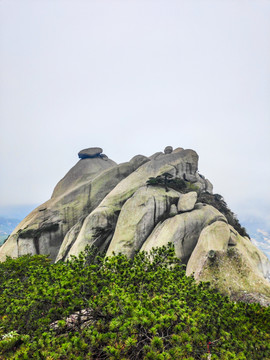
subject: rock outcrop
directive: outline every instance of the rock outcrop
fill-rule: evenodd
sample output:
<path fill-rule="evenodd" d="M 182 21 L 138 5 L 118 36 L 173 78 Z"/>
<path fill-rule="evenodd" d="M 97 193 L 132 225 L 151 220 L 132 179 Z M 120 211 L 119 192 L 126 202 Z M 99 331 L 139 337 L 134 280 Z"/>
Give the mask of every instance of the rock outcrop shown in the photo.
<path fill-rule="evenodd" d="M 145 186 L 138 189 L 125 203 L 122 208 L 116 225 L 114 235 L 111 241 L 107 254 L 109 256 L 113 254 L 113 252 L 118 253 L 120 252 L 130 257 L 134 256 L 135 252 L 141 249 L 141 248 L 157 224 L 168 217 L 172 205 L 178 201 L 179 197 L 179 193 L 174 190 L 172 190 L 165 192 L 163 188 L 157 187 L 147 187 Z"/>
<path fill-rule="evenodd" d="M 48 254 L 54 262 L 57 257 L 61 246 L 66 235 L 73 226 L 80 228 L 85 218 L 119 182 L 132 173 L 142 164 L 149 160 L 146 157 L 140 156 L 133 159 L 129 162 L 118 165 L 112 161 L 104 161 L 102 157 L 80 160 L 66 175 L 55 187 L 60 189 L 64 178 L 70 184 L 68 189 L 62 191 L 57 195 L 54 193 L 51 199 L 34 210 L 17 226 L 9 238 L 0 250 L 0 261 L 5 260 L 6 256 L 17 257 L 28 253 L 35 254 Z"/>
<path fill-rule="evenodd" d="M 81 159 L 90 158 L 101 157 L 102 152 L 103 154 L 103 149 L 98 147 L 91 147 L 93 148 L 89 148 L 81 150 L 78 154 L 79 158 Z"/>
<path fill-rule="evenodd" d="M 179 212 L 184 212 L 193 210 L 196 202 L 197 200 L 197 193 L 193 191 L 190 192 L 186 194 L 181 194 L 178 202 L 177 207 Z"/>
<path fill-rule="evenodd" d="M 84 222 L 82 229 L 70 250 L 68 255 L 77 255 L 84 249 L 86 245 L 92 246 L 93 245 L 98 246 L 99 243 L 108 244 L 112 238 L 117 222 L 119 214 L 125 202 L 140 188 L 144 186 L 150 177 L 156 177 L 168 172 L 175 177 L 183 178 L 186 171 L 193 175 L 197 172 L 198 164 L 198 156 L 194 150 L 183 150 L 181 152 L 166 154 L 145 163 L 127 177 L 120 182 L 87 217 Z"/>
<path fill-rule="evenodd" d="M 78 155 L 80 159 L 75 166 L 70 169 L 63 179 L 59 181 L 54 190 L 51 198 L 55 198 L 63 194 L 73 188 L 77 185 L 88 181 L 95 177 L 95 175 L 100 173 L 104 170 L 116 165 L 116 163 L 106 157 L 104 162 L 104 157 L 101 156 L 102 150 L 101 148 L 91 148 L 80 151 Z"/>
<path fill-rule="evenodd" d="M 122 253 L 132 258 L 137 251 L 150 251 L 153 247 L 162 246 L 170 243 L 174 244 L 176 254 L 187 266 L 187 275 L 193 275 L 198 281 L 205 280 L 210 281 L 222 291 L 232 297 L 250 296 L 262 302 L 270 300 L 270 284 L 268 280 L 270 272 L 270 263 L 266 256 L 252 244 L 249 238 L 240 235 L 237 230 L 244 235 L 241 227 L 232 227 L 237 221 L 232 222 L 233 215 L 228 210 L 221 196 L 212 194 L 213 188 L 211 182 L 198 172 L 198 154 L 193 150 L 166 146 L 163 152 L 157 152 L 149 157 L 137 155 L 128 162 L 118 165 L 107 157 L 101 148 L 89 148 L 79 152 L 79 161 L 56 186 L 50 199 L 32 212 L 17 226 L 7 241 L 0 249 L 0 260 L 4 261 L 7 256 L 17 257 L 28 253 L 35 254 L 48 254 L 53 261 L 67 260 L 72 255 L 77 255 L 88 246 L 94 246 L 108 255 Z M 220 207 L 215 204 L 222 203 Z"/>
<path fill-rule="evenodd" d="M 192 253 L 188 262 L 186 271 L 188 275 L 193 275 L 197 281 L 209 281 L 223 293 L 237 299 L 245 300 L 252 298 L 263 304 L 267 299 L 270 305 L 270 284 L 268 280 L 270 272 L 270 263 L 268 259 L 248 238 L 240 236 L 232 227 L 224 222 L 217 221 L 204 228 L 199 237 L 197 245 Z"/>
<path fill-rule="evenodd" d="M 173 243 L 175 248 L 176 255 L 181 259 L 183 263 L 187 264 L 190 257 L 197 244 L 198 239 L 203 229 L 215 221 L 227 221 L 225 217 L 217 210 L 211 206 L 207 205 L 202 207 L 197 207 L 192 211 L 179 214 L 160 223 L 156 226 L 154 230 L 144 243 L 141 250 L 150 251 L 153 247 L 166 245 L 169 243 Z"/>

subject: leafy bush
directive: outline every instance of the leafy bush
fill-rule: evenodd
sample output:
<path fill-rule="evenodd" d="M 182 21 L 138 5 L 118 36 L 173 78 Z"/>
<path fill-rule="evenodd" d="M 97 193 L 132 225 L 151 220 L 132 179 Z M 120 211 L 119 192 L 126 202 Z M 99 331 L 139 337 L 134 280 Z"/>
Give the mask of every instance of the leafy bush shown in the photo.
<path fill-rule="evenodd" d="M 186 193 L 191 191 L 195 191 L 198 192 L 199 188 L 195 185 L 191 183 L 180 178 L 174 177 L 169 173 L 165 173 L 161 175 L 156 177 L 150 177 L 147 181 L 146 183 L 149 187 L 149 185 L 154 186 L 164 186 L 166 191 L 170 190 L 169 189 L 169 188 L 173 189 L 182 193 Z"/>
<path fill-rule="evenodd" d="M 270 308 L 263 308 L 257 304 L 234 303 L 211 288 L 208 282 L 197 285 L 192 277 L 186 277 L 185 268 L 175 256 L 173 247 L 171 246 L 155 249 L 148 255 L 143 252 L 137 254 L 132 261 L 121 254 L 107 259 L 97 254 L 94 265 L 88 261 L 94 256 L 92 250 L 87 249 L 86 253 L 65 263 L 61 262 L 52 265 L 45 256 L 26 256 L 16 259 L 8 258 L 0 267 L 0 359 L 166 359 L 207 359 L 210 351 L 213 359 L 270 359 Z M 68 326 L 68 321 L 76 316 L 77 326 Z M 58 326 L 51 326 L 56 322 Z"/>
<path fill-rule="evenodd" d="M 198 202 L 206 203 L 207 204 L 211 205 L 220 211 L 226 218 L 229 224 L 234 227 L 235 231 L 236 229 L 240 235 L 250 237 L 247 233 L 245 228 L 241 226 L 237 217 L 229 208 L 227 204 L 222 196 L 218 194 L 212 194 L 205 192 L 203 192 L 199 194 L 198 198 Z"/>

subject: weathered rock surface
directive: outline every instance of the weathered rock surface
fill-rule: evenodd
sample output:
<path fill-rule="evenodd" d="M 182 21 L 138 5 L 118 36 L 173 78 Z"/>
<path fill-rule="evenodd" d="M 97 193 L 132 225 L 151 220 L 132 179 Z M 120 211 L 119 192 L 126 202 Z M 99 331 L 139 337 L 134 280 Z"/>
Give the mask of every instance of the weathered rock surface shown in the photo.
<path fill-rule="evenodd" d="M 164 153 L 162 152 L 157 152 L 152 155 L 150 156 L 149 157 L 150 160 L 154 160 L 158 158 L 159 157 L 163 157 Z"/>
<path fill-rule="evenodd" d="M 172 217 L 178 214 L 177 206 L 174 204 L 172 204 L 170 208 L 169 216 Z"/>
<path fill-rule="evenodd" d="M 93 310 L 89 308 L 85 309 L 83 309 L 72 314 L 65 318 L 65 326 L 60 328 L 59 324 L 59 320 L 56 321 L 50 324 L 50 328 L 57 332 L 58 333 L 66 333 L 72 331 L 77 331 L 82 329 L 88 326 L 94 322 Z"/>
<path fill-rule="evenodd" d="M 140 155 L 131 159 L 130 162 L 120 164 L 104 172 L 94 179 L 91 185 L 91 191 L 87 211 L 84 215 L 85 222 L 83 224 L 80 222 L 80 231 L 73 233 L 68 236 L 68 240 L 64 239 L 60 248 L 57 260 L 64 260 L 79 236 L 81 243 L 79 246 L 80 250 L 76 254 L 84 250 L 85 246 L 92 244 L 90 239 L 95 238 L 95 246 L 103 242 L 102 234 L 107 238 L 106 233 L 111 234 L 115 222 L 111 222 L 114 216 L 108 224 L 110 231 L 107 229 L 101 234 L 100 226 L 96 225 L 97 221 L 97 215 L 93 214 L 94 218 L 94 227 L 86 237 L 82 236 L 88 227 L 88 223 L 89 219 L 85 219 L 93 209 L 95 211 L 97 206 L 116 185 L 142 165 L 149 161 L 147 157 Z M 101 214 L 101 222 L 104 226 L 103 217 Z M 90 229 L 92 226 L 90 220 Z M 75 245 L 75 250 L 78 245 Z M 94 200 L 98 199 L 98 201 Z"/>
<path fill-rule="evenodd" d="M 16 257 L 27 253 L 36 254 L 49 254 L 53 261 L 58 257 L 60 248 L 67 233 L 78 221 L 81 225 L 81 219 L 84 219 L 119 182 L 133 172 L 142 164 L 150 160 L 142 156 L 127 163 L 111 166 L 110 168 L 97 172 L 89 179 L 85 181 L 74 182 L 74 186 L 60 196 L 54 197 L 34 210 L 17 226 L 9 238 L 0 250 L 0 260 L 4 261 L 7 256 Z M 86 159 L 81 161 L 88 166 L 87 161 L 105 161 L 101 159 Z M 65 252 L 62 246 L 61 252 Z"/>
<path fill-rule="evenodd" d="M 91 158 L 99 156 L 103 151 L 103 149 L 98 147 L 91 147 L 93 148 L 89 148 L 81 150 L 78 154 L 78 155 L 80 159 Z"/>
<path fill-rule="evenodd" d="M 255 298 L 264 305 L 265 301 L 270 299 L 270 285 L 267 279 L 270 272 L 270 265 L 269 261 L 265 255 L 253 245 L 249 239 L 240 236 L 230 225 L 217 221 L 204 229 L 199 238 L 198 243 L 193 252 L 188 262 L 186 271 L 188 276 L 193 274 L 197 281 L 210 281 L 216 287 L 225 294 L 237 299 L 244 298 L 246 293 Z M 260 301 L 260 294 L 262 294 L 262 301 Z M 233 247 L 231 243 L 233 237 Z"/>
<path fill-rule="evenodd" d="M 145 163 L 123 180 L 108 194 L 94 211 L 88 215 L 76 240 L 70 250 L 68 255 L 78 255 L 87 245 L 91 246 L 97 243 L 98 238 L 98 243 L 106 241 L 112 236 L 116 225 L 119 214 L 123 205 L 140 187 L 144 186 L 149 177 L 155 177 L 161 175 L 166 172 L 171 173 L 173 176 L 182 177 L 186 169 L 186 164 L 189 163 L 188 168 L 191 173 L 197 171 L 198 165 L 198 156 L 194 150 L 185 150 L 175 153 L 167 154 L 152 160 Z"/>
<path fill-rule="evenodd" d="M 126 201 L 122 208 L 116 225 L 115 232 L 106 255 L 110 256 L 114 253 L 122 253 L 130 257 L 134 256 L 135 252 L 139 250 L 158 222 L 169 216 L 171 205 L 176 203 L 179 198 L 179 193 L 173 190 L 166 192 L 164 188 L 158 187 L 147 187 L 145 186 L 138 189 L 131 198 Z"/>
<path fill-rule="evenodd" d="M 169 154 L 173 152 L 173 147 L 171 146 L 166 146 L 164 150 L 165 155 L 166 154 Z"/>
<path fill-rule="evenodd" d="M 198 209 L 195 208 L 194 211 L 184 213 L 177 215 L 162 222 L 157 225 L 151 234 L 144 243 L 140 250 L 149 251 L 154 247 L 160 247 L 172 243 L 174 244 L 176 255 L 186 264 L 196 245 L 201 232 L 208 225 L 218 220 L 221 221 L 227 222 L 224 216 L 216 209 L 211 206 L 207 205 Z"/>
<path fill-rule="evenodd" d="M 92 156 L 89 155 L 88 157 L 82 158 L 78 161 L 76 165 L 70 169 L 63 179 L 62 178 L 56 186 L 51 197 L 54 198 L 62 195 L 68 191 L 76 185 L 81 184 L 92 179 L 98 174 L 107 169 L 117 165 L 113 160 L 107 159 L 106 160 L 102 157 Z M 100 150 L 102 152 L 102 148 L 89 148 L 91 149 L 86 149 L 79 152 L 79 158 L 81 153 L 85 154 L 88 152 L 91 154 L 93 154 Z"/>
<path fill-rule="evenodd" d="M 270 268 L 270 263 L 266 256 L 251 243 L 248 237 L 241 237 L 234 227 L 228 225 L 228 221 L 239 229 L 238 225 L 229 218 L 227 214 L 218 203 L 223 198 L 219 195 L 211 195 L 213 188 L 211 182 L 198 172 L 198 156 L 195 151 L 167 146 L 163 152 L 158 152 L 149 157 L 137 155 L 128 162 L 118 165 L 103 154 L 101 148 L 91 148 L 82 150 L 79 154 L 80 160 L 64 177 L 56 186 L 51 199 L 34 210 L 20 223 L 5 243 L 0 249 L 0 261 L 4 261 L 7 256 L 17 257 L 26 254 L 48 254 L 53 261 L 66 260 L 72 255 L 78 255 L 87 245 L 96 247 L 110 256 L 114 253 L 122 253 L 132 258 L 137 251 L 149 251 L 154 247 L 163 246 L 170 242 L 174 244 L 176 254 L 187 266 L 187 275 L 194 274 L 196 281 L 207 280 L 224 292 L 234 298 L 258 301 L 262 304 L 270 304 Z M 177 180 L 181 179 L 187 181 L 183 191 L 183 181 L 165 182 L 171 177 Z M 227 217 L 222 214 L 214 206 L 221 209 Z M 197 192 L 201 202 L 197 203 Z"/>
<path fill-rule="evenodd" d="M 75 241 L 80 231 L 83 224 L 84 218 L 81 218 L 67 233 L 65 236 L 57 255 L 56 260 L 56 262 L 65 258 L 68 252 Z"/>
<path fill-rule="evenodd" d="M 197 200 L 197 193 L 193 191 L 185 194 L 181 194 L 177 205 L 177 208 L 179 212 L 184 212 L 193 210 L 196 202 Z"/>
<path fill-rule="evenodd" d="M 181 148 L 183 147 L 179 147 L 175 149 L 174 148 L 173 153 L 179 152 L 185 149 Z"/>

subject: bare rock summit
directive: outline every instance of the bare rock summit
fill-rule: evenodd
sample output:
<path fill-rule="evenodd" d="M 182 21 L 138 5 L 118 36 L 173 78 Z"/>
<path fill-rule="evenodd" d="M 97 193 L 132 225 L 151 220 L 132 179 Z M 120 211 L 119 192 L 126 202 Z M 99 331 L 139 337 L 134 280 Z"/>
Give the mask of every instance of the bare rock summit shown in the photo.
<path fill-rule="evenodd" d="M 78 154 L 79 160 L 56 185 L 51 198 L 33 211 L 17 226 L 4 245 L 0 247 L 0 260 L 4 261 L 6 256 L 17 257 L 27 254 L 48 254 L 52 261 L 66 261 L 73 255 L 77 256 L 86 246 L 95 247 L 109 255 L 120 253 L 132 258 L 137 251 L 149 251 L 153 248 L 173 243 L 176 254 L 186 266 L 187 275 L 193 275 L 197 281 L 209 281 L 221 291 L 235 299 L 252 298 L 263 304 L 266 300 L 270 302 L 270 263 L 266 256 L 252 244 L 245 231 L 220 194 L 213 194 L 213 184 L 198 172 L 198 154 L 193 150 L 166 146 L 164 151 L 159 151 L 150 156 L 136 155 L 129 161 L 119 164 L 108 158 L 99 146 L 81 150 Z"/>

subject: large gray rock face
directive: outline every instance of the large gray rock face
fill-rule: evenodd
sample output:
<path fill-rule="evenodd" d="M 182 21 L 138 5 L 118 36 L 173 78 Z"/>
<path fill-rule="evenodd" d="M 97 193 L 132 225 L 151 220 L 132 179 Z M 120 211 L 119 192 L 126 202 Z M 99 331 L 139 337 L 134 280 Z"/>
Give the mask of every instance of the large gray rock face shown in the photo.
<path fill-rule="evenodd" d="M 151 177 L 156 177 L 167 172 L 177 177 L 183 177 L 183 175 L 187 169 L 191 174 L 196 173 L 198 166 L 198 156 L 194 150 L 185 150 L 175 153 L 171 153 L 151 160 L 145 163 L 118 184 L 103 200 L 98 207 L 97 207 L 88 215 L 78 236 L 70 250 L 68 255 L 78 255 L 85 247 L 87 245 L 91 246 L 95 244 L 98 238 L 98 242 L 102 242 L 113 235 L 120 211 L 125 202 L 141 187 L 145 186 L 146 181 Z"/>
<path fill-rule="evenodd" d="M 172 243 L 174 244 L 176 255 L 181 259 L 183 263 L 187 263 L 194 249 L 195 248 L 201 232 L 206 226 L 218 220 L 220 221 L 227 222 L 224 216 L 216 209 L 211 206 L 207 205 L 197 209 L 196 206 L 193 211 L 180 214 L 159 223 L 151 234 L 144 243 L 140 250 L 149 251 L 154 247 L 160 247 Z"/>
<path fill-rule="evenodd" d="M 68 252 L 75 241 L 82 227 L 84 218 L 81 218 L 74 226 L 70 228 L 70 229 L 65 236 L 60 248 L 57 254 L 56 258 L 56 262 L 65 258 Z"/>
<path fill-rule="evenodd" d="M 197 245 L 191 255 L 188 262 L 186 271 L 188 275 L 193 275 L 197 281 L 209 281 L 223 293 L 237 299 L 243 300 L 253 298 L 254 301 L 259 302 L 264 306 L 266 300 L 270 306 L 270 285 L 267 279 L 270 273 L 270 263 L 267 257 L 248 239 L 239 235 L 236 230 L 224 222 L 216 221 L 203 229 L 199 237 Z"/>
<path fill-rule="evenodd" d="M 176 254 L 187 266 L 187 275 L 194 274 L 196 280 L 212 281 L 219 289 L 233 297 L 237 293 L 261 294 L 270 301 L 270 285 L 265 278 L 270 278 L 270 261 L 247 238 L 243 238 L 227 222 L 226 218 L 217 209 L 212 206 L 197 202 L 197 193 L 212 192 L 213 186 L 204 176 L 198 173 L 198 156 L 195 151 L 167 146 L 164 151 L 156 153 L 148 158 L 142 155 L 135 156 L 128 162 L 118 165 L 103 154 L 101 148 L 91 148 L 82 150 L 79 154 L 80 160 L 64 177 L 56 186 L 51 199 L 37 208 L 20 223 L 0 250 L 0 262 L 8 256 L 16 257 L 26 254 L 49 254 L 53 261 L 66 260 L 72 255 L 78 255 L 87 245 L 96 247 L 110 256 L 114 253 L 122 253 L 132 258 L 137 251 L 150 251 L 152 248 L 174 243 Z M 186 181 L 186 191 L 191 191 L 184 194 L 180 192 L 181 181 L 155 186 L 146 184 L 155 184 L 160 180 L 168 178 L 168 174 Z M 201 201 L 207 201 L 208 196 L 200 196 Z M 173 190 L 170 186 L 178 186 L 179 191 Z"/>
<path fill-rule="evenodd" d="M 90 195 L 88 198 L 88 205 L 84 214 L 83 215 L 83 220 L 88 216 L 91 211 L 96 209 L 99 204 L 106 196 L 118 183 L 132 173 L 138 168 L 150 160 L 147 157 L 140 155 L 131 159 L 130 162 L 120 164 L 108 170 L 103 172 L 98 176 L 91 182 L 91 188 Z M 57 260 L 64 260 L 68 254 L 80 234 L 83 223 L 85 229 L 88 220 L 85 220 L 85 224 L 79 220 L 80 227 L 78 232 L 78 228 L 77 224 L 73 225 L 76 227 L 76 231 L 66 235 L 68 235 L 68 241 L 65 237 L 62 242 L 57 256 Z M 82 241 L 79 252 L 84 250 L 86 244 Z M 99 229 L 97 229 L 98 238 L 100 239 Z M 99 240 L 95 244 L 97 247 L 97 243 L 101 243 L 103 241 Z M 95 237 L 96 233 L 95 231 L 93 236 Z M 105 233 L 109 232 L 106 229 Z M 109 226 L 112 227 L 114 223 Z"/>
<path fill-rule="evenodd" d="M 66 192 L 71 190 L 76 185 L 78 185 L 88 181 L 95 177 L 98 174 L 107 169 L 117 165 L 115 162 L 109 159 L 98 156 L 102 152 L 102 148 L 88 148 L 90 149 L 85 149 L 79 152 L 79 157 L 81 158 L 74 167 L 72 167 L 64 177 L 59 182 L 55 187 L 54 192 L 53 190 L 52 199 L 62 195 Z"/>
<path fill-rule="evenodd" d="M 76 166 L 64 177 L 70 180 L 69 190 L 62 191 L 60 195 L 53 197 L 30 213 L 15 229 L 7 241 L 0 249 L 0 261 L 4 261 L 7 256 L 16 257 L 27 253 L 36 254 L 49 254 L 53 261 L 58 257 L 60 248 L 66 235 L 71 228 L 87 216 L 117 184 L 127 176 L 136 170 L 136 168 L 150 159 L 142 156 L 127 163 L 116 165 L 114 162 L 106 161 L 100 158 L 86 159 L 79 161 L 79 170 L 84 163 L 88 170 L 81 170 L 81 178 L 79 177 L 80 171 L 76 171 Z M 73 183 L 70 176 L 75 168 L 76 176 Z M 92 168 L 88 163 L 92 162 Z M 103 168 L 103 163 L 106 164 Z"/>
<path fill-rule="evenodd" d="M 166 192 L 164 188 L 156 187 L 147 187 L 145 186 L 138 189 L 131 198 L 128 199 L 123 206 L 120 213 L 112 240 L 106 255 L 110 256 L 114 253 L 123 253 L 129 257 L 133 257 L 136 251 L 140 250 L 141 247 L 152 231 L 157 223 L 169 216 L 171 205 L 177 202 L 180 194 L 173 190 Z"/>

